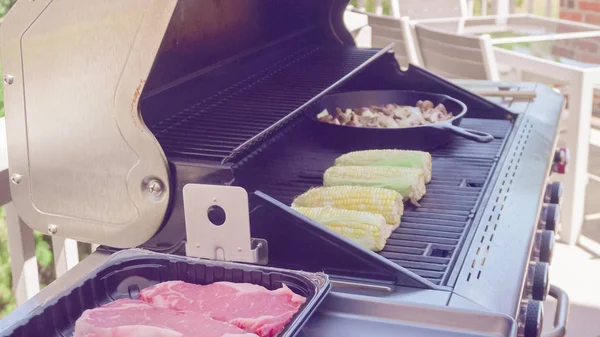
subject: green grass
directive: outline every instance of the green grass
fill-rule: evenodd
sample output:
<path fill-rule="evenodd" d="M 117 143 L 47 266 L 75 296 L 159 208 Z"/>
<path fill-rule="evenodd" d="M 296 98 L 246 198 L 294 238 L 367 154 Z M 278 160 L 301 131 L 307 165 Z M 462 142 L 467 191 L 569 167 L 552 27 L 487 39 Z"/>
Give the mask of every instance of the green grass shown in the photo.
<path fill-rule="evenodd" d="M 16 306 L 14 295 L 12 291 L 12 277 L 9 252 L 8 249 L 8 236 L 4 214 L 4 210 L 3 206 L 0 210 L 0 317 L 3 317 L 12 311 Z"/>
<path fill-rule="evenodd" d="M 8 248 L 8 235 L 4 211 L 4 207 L 0 207 L 0 318 L 4 317 L 16 308 L 16 303 L 12 287 L 12 273 L 10 261 L 10 256 Z M 40 288 L 44 287 L 55 279 L 55 273 L 54 260 L 51 245 L 51 238 L 38 232 L 34 232 L 35 246 L 35 253 L 38 264 L 38 269 L 40 280 Z"/>
<path fill-rule="evenodd" d="M 3 91 L 3 87 L 4 86 L 0 85 L 0 118 L 4 117 L 5 116 L 4 97 Z M 2 74 L 2 67 L 0 63 L 0 74 Z"/>
<path fill-rule="evenodd" d="M 382 5 L 383 9 L 383 14 L 386 15 L 391 15 L 390 1 L 383 1 Z M 375 12 L 375 1 L 373 0 L 368 0 L 366 3 L 366 10 L 369 12 Z M 352 0 L 350 3 L 352 6 L 357 7 L 357 0 Z"/>

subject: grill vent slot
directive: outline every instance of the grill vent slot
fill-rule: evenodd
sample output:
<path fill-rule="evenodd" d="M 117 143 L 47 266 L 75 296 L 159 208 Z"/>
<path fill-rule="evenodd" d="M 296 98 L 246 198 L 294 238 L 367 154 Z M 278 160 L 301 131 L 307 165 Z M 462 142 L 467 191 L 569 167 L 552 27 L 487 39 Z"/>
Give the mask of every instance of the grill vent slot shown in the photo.
<path fill-rule="evenodd" d="M 442 257 L 446 258 L 451 256 L 452 254 L 452 250 L 448 249 L 433 248 L 430 253 L 429 256 L 438 257 Z"/>
<path fill-rule="evenodd" d="M 485 183 L 483 182 L 471 182 L 467 181 L 466 184 L 467 187 L 474 187 L 479 188 L 483 187 Z"/>
<path fill-rule="evenodd" d="M 527 120 L 525 120 L 523 130 L 517 140 L 514 148 L 509 155 L 505 163 L 506 168 L 499 180 L 499 187 L 496 193 L 490 199 L 494 203 L 487 207 L 491 207 L 491 211 L 488 217 L 482 220 L 479 231 L 481 235 L 479 241 L 480 245 L 475 248 L 475 253 L 471 262 L 471 270 L 466 277 L 467 282 L 472 281 L 472 274 L 476 275 L 476 279 L 480 279 L 484 270 L 486 260 L 491 249 L 495 248 L 494 239 L 495 232 L 499 229 L 498 222 L 501 218 L 505 203 L 508 199 L 510 194 L 510 189 L 520 163 L 525 148 L 529 139 L 532 129 L 532 124 Z"/>

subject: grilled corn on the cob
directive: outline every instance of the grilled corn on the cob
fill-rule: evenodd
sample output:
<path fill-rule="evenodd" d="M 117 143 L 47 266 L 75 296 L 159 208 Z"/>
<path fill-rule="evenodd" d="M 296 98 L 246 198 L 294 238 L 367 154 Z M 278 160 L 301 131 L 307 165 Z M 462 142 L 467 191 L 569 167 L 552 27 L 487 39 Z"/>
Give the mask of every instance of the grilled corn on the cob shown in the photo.
<path fill-rule="evenodd" d="M 383 249 L 387 240 L 391 234 L 392 226 L 387 224 L 383 215 L 359 211 L 341 209 L 326 207 L 294 207 L 295 210 L 309 218 L 314 220 L 345 237 L 354 241 L 365 248 L 374 251 L 379 251 Z"/>
<path fill-rule="evenodd" d="M 424 173 L 425 183 L 431 182 L 432 168 L 432 161 L 431 156 L 428 152 L 390 149 L 383 150 L 368 150 L 351 152 L 338 157 L 335 161 L 335 166 L 380 166 L 403 167 L 408 167 L 421 169 Z"/>
<path fill-rule="evenodd" d="M 295 198 L 291 207 L 329 207 L 350 210 L 364 211 L 383 215 L 387 223 L 391 225 L 394 229 L 399 226 L 401 216 L 404 210 L 403 199 L 402 195 L 392 190 L 378 188 L 359 186 L 335 186 L 331 187 L 323 187 L 313 188 L 301 195 Z"/>
<path fill-rule="evenodd" d="M 376 166 L 332 166 L 324 174 L 324 185 L 329 186 L 352 185 L 384 188 L 396 191 L 402 195 L 405 199 L 410 199 L 413 204 L 418 205 L 418 201 L 425 195 L 426 191 L 424 177 L 422 170 L 413 168 Z"/>

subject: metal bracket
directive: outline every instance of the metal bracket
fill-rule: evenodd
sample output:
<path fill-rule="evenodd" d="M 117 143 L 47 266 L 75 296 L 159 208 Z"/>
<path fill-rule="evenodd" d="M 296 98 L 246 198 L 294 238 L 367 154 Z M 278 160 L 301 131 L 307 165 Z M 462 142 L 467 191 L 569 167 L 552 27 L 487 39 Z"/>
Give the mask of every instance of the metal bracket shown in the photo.
<path fill-rule="evenodd" d="M 187 256 L 217 260 L 243 262 L 261 264 L 268 264 L 268 248 L 266 240 L 251 238 L 250 233 L 248 198 L 247 192 L 242 187 L 236 187 L 216 185 L 192 184 L 186 184 L 183 189 L 183 198 L 187 238 L 186 247 Z"/>

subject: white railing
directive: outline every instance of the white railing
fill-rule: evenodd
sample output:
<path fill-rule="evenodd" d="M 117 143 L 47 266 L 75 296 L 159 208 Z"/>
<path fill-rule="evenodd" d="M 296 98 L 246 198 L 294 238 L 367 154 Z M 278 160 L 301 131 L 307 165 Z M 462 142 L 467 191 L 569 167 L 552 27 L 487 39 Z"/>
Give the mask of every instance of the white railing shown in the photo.
<path fill-rule="evenodd" d="M 35 254 L 35 242 L 33 232 L 19 217 L 13 204 L 10 192 L 10 179 L 8 168 L 6 133 L 5 119 L 0 117 L 0 205 L 5 207 L 6 222 L 13 283 L 13 290 L 15 294 L 17 305 L 21 305 L 27 300 L 38 293 L 40 289 L 37 261 Z M 53 237 L 52 243 L 57 277 L 61 276 L 69 269 L 76 265 L 79 261 L 77 242 L 73 240 Z"/>
<path fill-rule="evenodd" d="M 519 12 L 525 12 L 531 14 L 545 15 L 549 17 L 553 16 L 554 0 L 527 0 L 523 0 L 521 6 L 517 7 L 517 0 L 465 0 L 468 11 L 467 15 L 481 16 L 485 16 L 489 14 L 513 14 Z M 371 2 L 367 0 L 357 0 L 357 8 L 361 10 L 366 10 L 368 3 L 374 4 L 374 12 L 377 14 L 388 14 L 396 17 L 400 17 L 401 7 L 401 1 L 419 1 L 417 0 L 371 0 Z M 544 11 L 536 13 L 536 4 L 544 3 Z M 384 3 L 389 3 L 390 13 L 384 13 Z M 489 13 L 488 9 L 490 6 L 493 13 Z M 455 0 L 440 0 L 443 1 L 457 1 Z"/>

